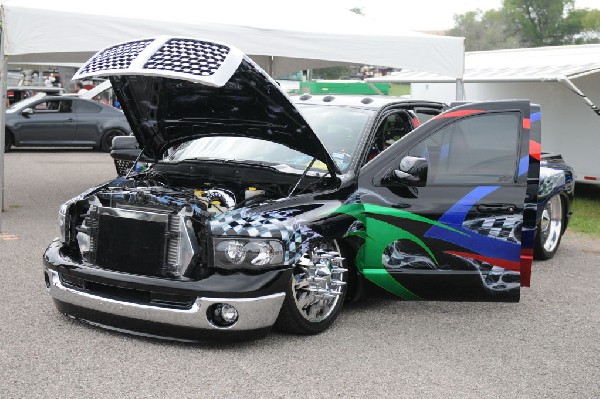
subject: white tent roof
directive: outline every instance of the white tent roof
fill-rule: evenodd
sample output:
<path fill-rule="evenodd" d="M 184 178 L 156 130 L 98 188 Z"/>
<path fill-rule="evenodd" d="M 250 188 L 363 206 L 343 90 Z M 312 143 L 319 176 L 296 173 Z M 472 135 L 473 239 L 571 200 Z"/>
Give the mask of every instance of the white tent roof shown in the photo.
<path fill-rule="evenodd" d="M 467 52 L 465 58 L 465 67 L 464 82 L 468 83 L 516 81 L 528 82 L 549 81 L 559 81 L 564 78 L 572 79 L 594 73 L 600 72 L 600 44 L 584 45 L 532 48 L 474 52 Z M 404 71 L 383 77 L 368 79 L 372 82 L 410 82 L 414 83 L 441 82 L 455 82 L 455 77 L 420 71 L 404 70 Z"/>
<path fill-rule="evenodd" d="M 284 10 L 281 3 L 262 0 L 235 2 L 224 0 L 216 2 L 170 0 L 157 7 L 153 2 L 137 0 L 104 0 L 99 3 L 68 0 L 10 0 L 3 3 L 3 26 L 6 37 L 5 53 L 10 62 L 50 63 L 83 62 L 100 49 L 115 43 L 160 35 L 172 35 L 204 38 L 227 43 L 239 48 L 275 76 L 303 69 L 352 63 L 408 68 L 461 78 L 464 68 L 464 39 L 400 31 L 395 27 L 382 26 L 354 13 L 331 9 L 327 2 L 322 2 L 317 10 L 304 6 L 301 1 L 291 10 Z"/>

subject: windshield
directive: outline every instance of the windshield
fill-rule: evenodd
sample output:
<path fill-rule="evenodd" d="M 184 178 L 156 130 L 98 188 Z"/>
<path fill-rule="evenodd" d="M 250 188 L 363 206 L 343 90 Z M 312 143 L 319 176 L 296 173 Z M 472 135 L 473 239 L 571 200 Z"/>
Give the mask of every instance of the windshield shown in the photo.
<path fill-rule="evenodd" d="M 248 162 L 272 166 L 289 172 L 302 171 L 310 164 L 312 157 L 274 142 L 246 137 L 221 136 L 198 138 L 179 146 L 166 157 L 165 162 L 177 162 L 188 159 L 213 159 Z M 373 111 L 347 107 L 311 105 L 299 106 L 302 114 L 315 132 L 326 148 L 342 173 L 346 173 L 356 152 L 357 147 L 366 125 Z M 327 171 L 327 166 L 317 160 L 310 169 L 318 171 Z"/>

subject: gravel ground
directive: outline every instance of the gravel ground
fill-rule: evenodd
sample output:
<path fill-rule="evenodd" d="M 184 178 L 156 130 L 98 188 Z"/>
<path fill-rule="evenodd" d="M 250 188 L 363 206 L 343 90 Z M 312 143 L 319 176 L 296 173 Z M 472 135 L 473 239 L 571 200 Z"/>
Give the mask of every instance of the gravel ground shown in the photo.
<path fill-rule="evenodd" d="M 184 344 L 146 339 L 105 331 L 69 319 L 57 312 L 45 290 L 40 256 L 55 235 L 58 205 L 89 187 L 113 177 L 114 169 L 109 155 L 90 151 L 46 150 L 18 150 L 5 155 L 5 213 L 1 215 L 0 266 L 4 273 L 0 314 L 0 398 L 142 397 L 205 398 L 321 397 L 502 398 L 600 398 L 600 296 L 597 289 L 600 278 L 600 240 L 567 232 L 555 260 L 535 263 L 531 288 L 523 290 L 520 304 L 403 302 L 378 291 L 344 310 L 332 328 L 322 334 L 308 338 L 272 333 L 260 340 L 234 344 Z"/>

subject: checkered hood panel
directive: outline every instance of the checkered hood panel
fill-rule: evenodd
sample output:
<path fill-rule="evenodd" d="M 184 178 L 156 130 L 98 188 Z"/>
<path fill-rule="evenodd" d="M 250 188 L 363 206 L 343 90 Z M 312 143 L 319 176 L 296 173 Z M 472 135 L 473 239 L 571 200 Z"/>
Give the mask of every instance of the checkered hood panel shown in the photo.
<path fill-rule="evenodd" d="M 464 228 L 474 231 L 482 235 L 499 239 L 511 242 L 520 243 L 521 236 L 522 215 L 517 215 L 513 216 L 508 216 L 489 218 L 480 218 L 468 220 L 463 223 Z"/>
<path fill-rule="evenodd" d="M 155 69 L 175 72 L 186 73 L 198 76 L 210 76 L 214 74 L 224 61 L 229 52 L 229 47 L 223 45 L 190 39 L 169 39 L 161 48 L 155 52 L 145 64 L 143 69 Z"/>
<path fill-rule="evenodd" d="M 310 241 L 321 236 L 305 225 L 305 221 L 297 220 L 294 216 L 302 212 L 296 209 L 275 211 L 262 213 L 253 213 L 242 209 L 220 215 L 211 221 L 211 231 L 214 236 L 236 236 L 270 238 L 280 239 L 283 243 L 285 252 L 284 259 L 284 264 L 292 264 L 298 261 L 304 252 L 308 251 Z"/>
<path fill-rule="evenodd" d="M 106 70 L 111 70 L 126 69 L 130 67 L 131 63 L 153 40 L 141 40 L 118 45 L 109 48 L 92 58 L 77 74 L 86 74 Z"/>

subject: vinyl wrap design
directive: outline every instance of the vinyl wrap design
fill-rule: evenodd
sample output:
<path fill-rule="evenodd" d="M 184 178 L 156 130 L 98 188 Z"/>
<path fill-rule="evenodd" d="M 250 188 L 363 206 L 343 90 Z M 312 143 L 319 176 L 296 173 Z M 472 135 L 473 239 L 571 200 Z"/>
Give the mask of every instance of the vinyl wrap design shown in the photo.
<path fill-rule="evenodd" d="M 321 237 L 319 234 L 307 227 L 306 221 L 294 218 L 301 213 L 299 209 L 290 209 L 259 213 L 253 212 L 245 208 L 237 210 L 220 215 L 211 221 L 211 231 L 214 236 L 234 236 L 281 239 L 284 246 L 284 264 L 289 265 L 293 264 L 299 260 L 303 253 L 308 251 L 311 240 Z"/>
<path fill-rule="evenodd" d="M 522 218 L 519 214 L 494 217 L 466 219 L 475 203 L 495 191 L 497 187 L 481 187 L 475 189 L 459 201 L 437 221 L 426 218 L 403 210 L 361 203 L 360 196 L 369 194 L 359 192 L 349 196 L 349 202 L 334 211 L 347 214 L 357 219 L 346 232 L 346 237 L 359 237 L 364 241 L 355 258 L 358 268 L 368 280 L 405 299 L 425 299 L 410 290 L 401 283 L 402 271 L 446 273 L 457 270 L 478 272 L 483 289 L 492 292 L 519 290 L 519 267 L 520 233 Z M 442 240 L 463 249 L 451 251 L 445 250 L 441 255 L 435 248 L 435 240 Z M 419 238 L 417 233 L 408 231 L 407 227 L 415 223 L 430 226 L 425 237 Z M 494 246 L 510 248 L 513 258 L 508 258 L 494 250 Z"/>

